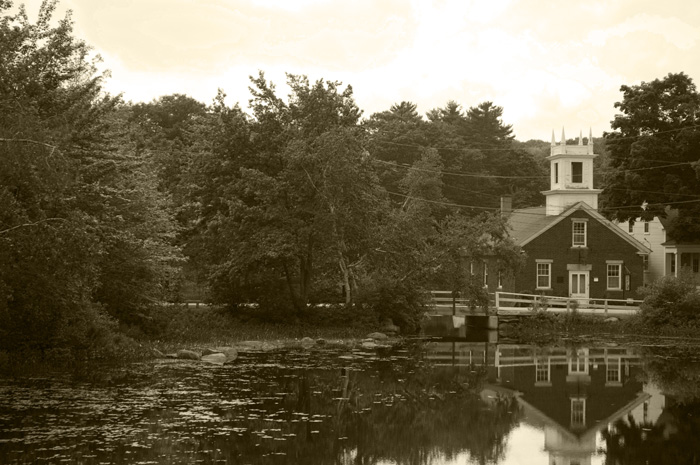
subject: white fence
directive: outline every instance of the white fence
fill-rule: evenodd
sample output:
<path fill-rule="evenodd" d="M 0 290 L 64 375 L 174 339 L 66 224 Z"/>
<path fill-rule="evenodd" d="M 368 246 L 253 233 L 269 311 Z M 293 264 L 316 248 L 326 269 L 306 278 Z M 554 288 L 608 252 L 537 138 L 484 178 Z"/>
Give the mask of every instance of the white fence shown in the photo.
<path fill-rule="evenodd" d="M 544 311 L 556 313 L 564 313 L 576 311 L 580 313 L 616 316 L 622 316 L 636 314 L 639 310 L 642 300 L 624 299 L 576 298 L 502 292 L 495 292 L 495 305 L 499 315 L 514 315 L 530 313 L 534 311 Z"/>

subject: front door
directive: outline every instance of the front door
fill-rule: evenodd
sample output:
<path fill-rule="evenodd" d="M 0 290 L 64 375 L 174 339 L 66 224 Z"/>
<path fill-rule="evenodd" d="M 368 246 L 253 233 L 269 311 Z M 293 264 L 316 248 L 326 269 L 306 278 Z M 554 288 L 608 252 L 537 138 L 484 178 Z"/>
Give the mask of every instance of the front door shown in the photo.
<path fill-rule="evenodd" d="M 589 271 L 570 271 L 569 289 L 570 293 L 570 297 L 580 299 L 585 299 L 589 298 Z"/>

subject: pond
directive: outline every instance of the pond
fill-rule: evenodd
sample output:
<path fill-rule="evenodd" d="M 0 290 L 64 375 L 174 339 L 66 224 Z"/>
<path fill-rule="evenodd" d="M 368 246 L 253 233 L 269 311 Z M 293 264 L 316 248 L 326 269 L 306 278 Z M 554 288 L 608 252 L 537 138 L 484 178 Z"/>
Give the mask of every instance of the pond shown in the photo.
<path fill-rule="evenodd" d="M 234 363 L 221 366 L 177 360 L 161 360 L 110 370 L 42 378 L 0 378 L 0 463 L 74 463 L 333 464 L 535 464 L 568 465 L 628 463 L 698 463 L 700 455 L 700 362 L 697 347 L 674 344 L 627 347 L 611 342 L 554 347 L 492 342 L 469 342 L 464 339 L 412 340 L 398 346 L 367 349 L 329 346 L 242 353 Z"/>

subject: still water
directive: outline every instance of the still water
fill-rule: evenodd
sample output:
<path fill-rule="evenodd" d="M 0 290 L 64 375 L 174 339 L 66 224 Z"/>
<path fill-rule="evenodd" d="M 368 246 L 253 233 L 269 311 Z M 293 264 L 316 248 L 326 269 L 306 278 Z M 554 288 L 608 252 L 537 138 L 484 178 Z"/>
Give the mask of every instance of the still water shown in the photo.
<path fill-rule="evenodd" d="M 415 341 L 393 348 L 358 349 L 327 347 L 241 354 L 233 364 L 221 366 L 196 362 L 162 360 L 109 370 L 42 378 L 0 379 L 0 463 L 114 463 L 345 464 L 547 464 L 551 465 L 700 463 L 700 353 L 697 346 L 668 345 L 624 347 L 613 343 L 552 347 L 455 339 Z"/>

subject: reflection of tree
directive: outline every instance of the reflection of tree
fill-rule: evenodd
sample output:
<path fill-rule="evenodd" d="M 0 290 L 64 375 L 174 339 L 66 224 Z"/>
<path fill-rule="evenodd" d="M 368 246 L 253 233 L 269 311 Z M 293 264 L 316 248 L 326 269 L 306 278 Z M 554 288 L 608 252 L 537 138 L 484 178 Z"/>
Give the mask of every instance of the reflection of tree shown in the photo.
<path fill-rule="evenodd" d="M 700 363 L 697 359 L 697 349 L 661 348 L 649 348 L 643 354 L 645 361 L 645 370 L 650 380 L 660 387 L 663 392 L 681 402 L 700 401 Z"/>
<path fill-rule="evenodd" d="M 700 463 L 700 444 L 697 440 L 700 435 L 700 403 L 685 404 L 677 404 L 666 408 L 656 424 L 642 423 L 636 423 L 631 416 L 625 421 L 621 419 L 614 423 L 612 428 L 605 429 L 602 433 L 607 449 L 606 465 L 624 465 L 649 464 L 660 465 L 695 464 Z"/>
<path fill-rule="evenodd" d="M 602 432 L 607 452 L 606 464 L 613 465 L 642 464 L 673 464 L 700 463 L 700 444 L 697 440 L 700 436 L 700 365 L 697 361 L 695 353 L 689 349 L 655 347 L 645 349 L 643 354 L 645 373 L 648 380 L 659 387 L 666 397 L 665 406 L 660 416 L 651 423 L 637 423 L 631 415 L 626 419 L 621 419 Z"/>

